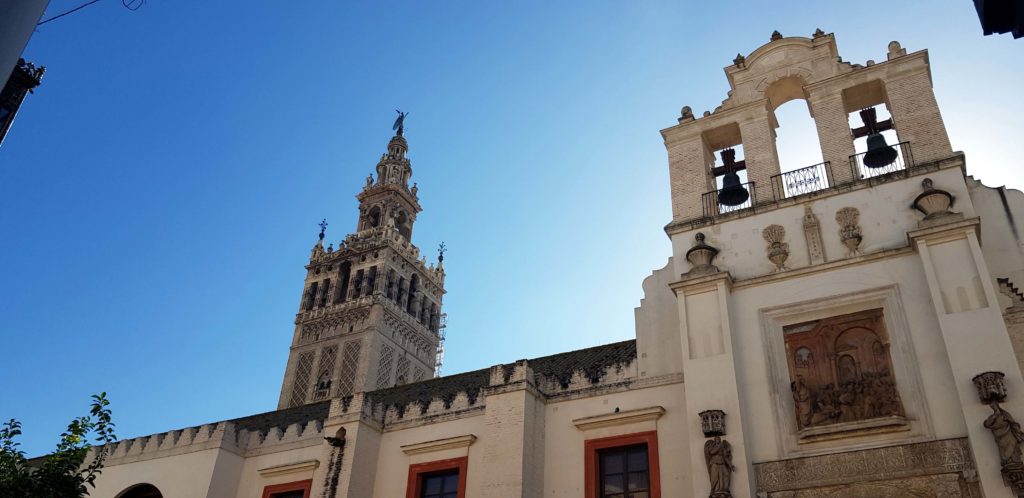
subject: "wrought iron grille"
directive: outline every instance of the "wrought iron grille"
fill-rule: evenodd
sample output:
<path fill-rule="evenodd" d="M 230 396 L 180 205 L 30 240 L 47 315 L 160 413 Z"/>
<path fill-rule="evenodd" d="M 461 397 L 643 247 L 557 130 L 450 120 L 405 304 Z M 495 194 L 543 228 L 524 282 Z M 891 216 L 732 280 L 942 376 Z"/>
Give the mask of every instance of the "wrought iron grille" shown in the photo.
<path fill-rule="evenodd" d="M 833 185 L 833 181 L 830 163 L 826 161 L 821 163 L 777 175 L 771 176 L 772 189 L 775 200 L 779 200 L 825 189 Z"/>
<path fill-rule="evenodd" d="M 755 182 L 751 181 L 739 185 L 746 189 L 750 196 L 747 201 L 739 205 L 733 206 L 727 206 L 719 204 L 718 199 L 720 190 L 713 190 L 702 195 L 703 211 L 704 217 L 712 217 L 737 211 L 749 208 L 756 204 L 756 195 Z"/>
<path fill-rule="evenodd" d="M 901 142 L 893 146 L 897 149 L 898 154 L 896 160 L 891 164 L 878 168 L 871 168 L 864 165 L 863 159 L 867 151 L 849 156 L 854 181 L 872 178 L 908 169 L 914 167 L 914 162 L 909 142 Z"/>

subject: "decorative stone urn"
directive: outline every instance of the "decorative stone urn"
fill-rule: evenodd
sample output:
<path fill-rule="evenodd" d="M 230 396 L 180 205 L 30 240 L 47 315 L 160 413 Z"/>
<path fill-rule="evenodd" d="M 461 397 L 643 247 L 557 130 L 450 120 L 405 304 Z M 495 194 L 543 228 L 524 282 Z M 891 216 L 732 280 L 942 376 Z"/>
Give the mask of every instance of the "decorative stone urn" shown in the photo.
<path fill-rule="evenodd" d="M 840 227 L 840 237 L 841 241 L 848 250 L 848 255 L 852 256 L 859 253 L 859 246 L 862 240 L 861 228 L 858 223 L 859 221 L 859 212 L 856 208 L 850 207 L 845 207 L 837 211 L 835 218 Z"/>
<path fill-rule="evenodd" d="M 775 272 L 787 270 L 785 263 L 789 255 L 789 248 L 788 243 L 784 242 L 785 230 L 781 225 L 774 224 L 765 228 L 762 233 L 763 238 L 768 242 L 767 255 L 768 259 L 776 266 Z"/>
<path fill-rule="evenodd" d="M 695 236 L 695 245 L 688 250 L 685 256 L 692 268 L 690 273 L 708 273 L 718 271 L 717 267 L 712 264 L 714 257 L 718 254 L 719 250 L 705 243 L 705 235 L 699 231 Z"/>
<path fill-rule="evenodd" d="M 926 178 L 922 181 L 923 192 L 916 197 L 912 205 L 916 209 L 924 214 L 926 220 L 928 220 L 951 213 L 949 210 L 954 201 L 954 197 L 948 192 L 944 190 L 934 188 L 932 179 Z"/>

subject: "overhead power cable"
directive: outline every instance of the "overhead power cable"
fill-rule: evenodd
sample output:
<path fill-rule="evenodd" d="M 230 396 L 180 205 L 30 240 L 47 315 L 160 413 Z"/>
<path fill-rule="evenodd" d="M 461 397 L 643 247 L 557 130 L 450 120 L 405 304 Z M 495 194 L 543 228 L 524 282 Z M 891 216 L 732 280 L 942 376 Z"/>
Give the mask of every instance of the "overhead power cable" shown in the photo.
<path fill-rule="evenodd" d="M 90 0 L 90 1 L 64 12 L 46 19 L 36 24 L 39 26 L 73 13 L 100 1 L 101 0 Z M 145 2 L 145 0 L 121 0 L 124 7 L 130 10 L 134 11 L 141 7 Z"/>

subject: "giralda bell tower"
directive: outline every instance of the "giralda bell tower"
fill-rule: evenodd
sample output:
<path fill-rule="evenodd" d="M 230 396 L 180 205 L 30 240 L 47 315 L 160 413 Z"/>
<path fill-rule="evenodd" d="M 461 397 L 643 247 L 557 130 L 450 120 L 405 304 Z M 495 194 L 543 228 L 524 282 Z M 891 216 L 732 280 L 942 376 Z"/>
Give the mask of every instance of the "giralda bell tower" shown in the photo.
<path fill-rule="evenodd" d="M 426 379 L 433 375 L 440 336 L 442 298 L 444 293 L 443 253 L 439 255 L 437 264 L 428 264 L 412 241 L 414 223 L 420 210 L 416 184 L 408 185 L 412 173 L 404 131 L 404 113 L 395 122 L 395 133 L 376 167 L 376 179 L 371 175 L 358 195 L 359 211 L 356 229 L 334 248 L 332 243 L 324 248 L 324 223 L 306 268 L 306 277 L 278 407 L 285 408 Z"/>

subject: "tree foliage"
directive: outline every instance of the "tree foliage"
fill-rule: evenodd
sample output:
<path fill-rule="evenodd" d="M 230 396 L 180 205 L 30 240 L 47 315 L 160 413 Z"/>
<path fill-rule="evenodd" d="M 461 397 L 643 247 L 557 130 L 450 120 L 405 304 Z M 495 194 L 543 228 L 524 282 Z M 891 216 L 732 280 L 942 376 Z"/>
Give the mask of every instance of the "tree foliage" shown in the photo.
<path fill-rule="evenodd" d="M 106 393 L 92 396 L 90 415 L 75 418 L 63 433 L 55 451 L 45 457 L 29 460 L 19 448 L 20 444 L 15 439 L 22 434 L 20 421 L 12 419 L 0 426 L 0 498 L 79 498 L 88 496 L 90 487 L 95 487 L 94 481 L 100 474 L 110 445 L 116 438 Z M 90 442 L 90 438 L 95 444 L 95 448 Z"/>

